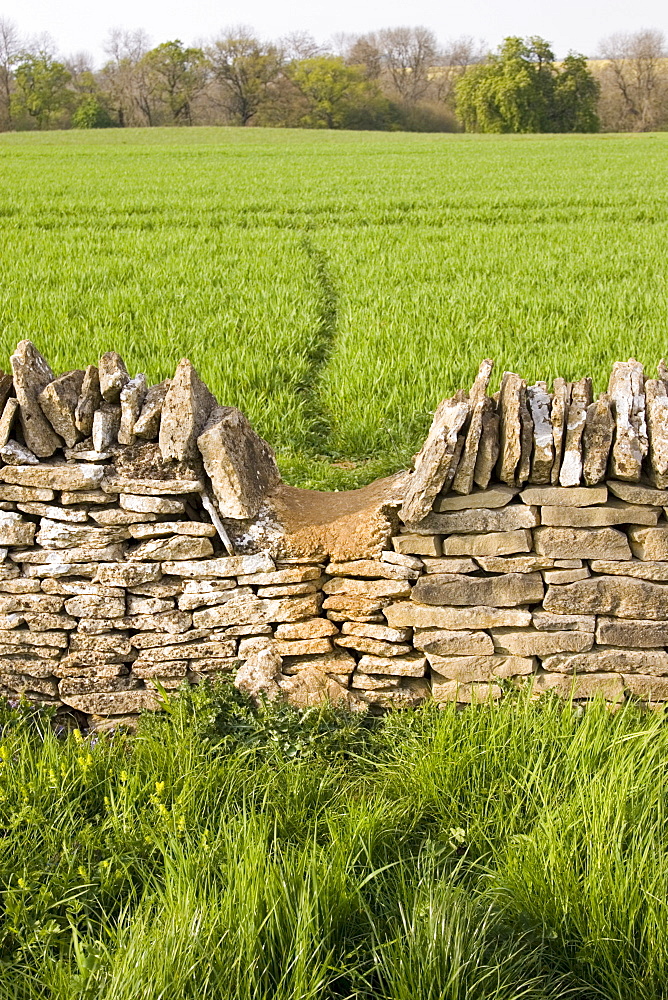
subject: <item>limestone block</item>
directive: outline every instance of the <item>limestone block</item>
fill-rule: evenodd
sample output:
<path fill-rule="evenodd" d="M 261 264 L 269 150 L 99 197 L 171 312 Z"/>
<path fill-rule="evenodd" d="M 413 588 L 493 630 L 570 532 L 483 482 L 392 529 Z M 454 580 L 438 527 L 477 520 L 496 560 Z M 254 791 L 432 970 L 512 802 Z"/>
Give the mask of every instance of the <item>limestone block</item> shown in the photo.
<path fill-rule="evenodd" d="M 29 546 L 33 544 L 36 526 L 34 522 L 27 521 L 20 514 L 11 512 L 0 512 L 0 546 Z"/>
<path fill-rule="evenodd" d="M 422 560 L 425 574 L 446 573 L 464 574 L 477 572 L 478 568 L 477 564 L 472 558 L 466 557 L 454 557 L 432 558 L 426 557 Z"/>
<path fill-rule="evenodd" d="M 323 602 L 323 609 L 330 611 L 341 610 L 352 616 L 349 620 L 356 620 L 352 615 L 372 615 L 392 603 L 393 598 L 383 597 L 371 598 L 358 595 L 343 594 L 327 596 Z M 345 620 L 344 616 L 341 620 Z"/>
<path fill-rule="evenodd" d="M 392 642 L 386 642 L 379 640 L 358 635 L 340 635 L 333 640 L 337 647 L 356 650 L 363 653 L 380 656 L 385 656 L 389 657 L 409 654 L 412 650 L 411 644 L 400 644 Z"/>
<path fill-rule="evenodd" d="M 171 635 L 184 632 L 192 625 L 192 616 L 188 613 L 180 611 L 168 611 L 156 614 L 128 616 L 122 620 L 124 627 L 141 631 L 161 631 L 170 634 L 170 643 L 174 641 Z"/>
<path fill-rule="evenodd" d="M 70 491 L 87 490 L 100 484 L 104 475 L 104 468 L 96 465 L 56 463 L 52 464 L 42 463 L 37 466 L 27 466 L 5 467 L 0 470 L 0 476 L 5 483 L 26 487 L 36 487 L 51 490 L 63 490 Z"/>
<path fill-rule="evenodd" d="M 593 615 L 563 614 L 554 614 L 543 611 L 536 611 L 531 615 L 534 628 L 543 631 L 554 631 L 571 630 L 594 633 L 597 618 Z"/>
<path fill-rule="evenodd" d="M 118 442 L 123 445 L 132 445 L 135 440 L 135 424 L 139 417 L 147 390 L 147 384 L 146 375 L 139 374 L 127 382 L 120 394 L 120 401 L 121 415 L 118 433 Z"/>
<path fill-rule="evenodd" d="M 204 489 L 204 484 L 201 480 L 189 478 L 157 479 L 148 479 L 141 477 L 121 476 L 112 474 L 105 476 L 101 484 L 103 491 L 110 494 L 128 494 L 149 496 L 174 495 L 201 493 Z"/>
<path fill-rule="evenodd" d="M 131 537 L 138 540 L 166 537 L 170 535 L 178 535 L 201 538 L 209 538 L 216 537 L 217 533 L 214 525 L 208 523 L 193 521 L 162 521 L 150 523 L 131 523 L 128 529 Z"/>
<path fill-rule="evenodd" d="M 384 675 L 376 676 L 358 672 L 353 675 L 351 690 L 356 691 L 365 692 L 399 688 L 402 684 L 402 678 Z"/>
<path fill-rule="evenodd" d="M 439 703 L 456 702 L 467 704 L 482 704 L 492 700 L 499 700 L 502 696 L 502 688 L 496 684 L 482 683 L 464 683 L 454 680 L 441 679 L 436 675 L 432 675 L 432 694 L 435 701 Z"/>
<path fill-rule="evenodd" d="M 592 528 L 540 527 L 534 530 L 534 547 L 537 554 L 558 558 L 604 559 L 625 560 L 631 558 L 631 551 L 626 534 L 611 527 Z"/>
<path fill-rule="evenodd" d="M 615 420 L 612 414 L 610 397 L 606 394 L 601 394 L 598 399 L 587 407 L 586 419 L 583 435 L 583 476 L 585 483 L 589 486 L 597 485 L 605 479 L 609 456 L 613 440 L 615 425 Z"/>
<path fill-rule="evenodd" d="M 521 656 L 538 656 L 542 658 L 560 652 L 585 652 L 592 648 L 595 639 L 592 632 L 568 630 L 561 631 L 521 630 L 498 629 L 491 632 L 496 652 Z"/>
<path fill-rule="evenodd" d="M 71 707 L 88 714 L 111 716 L 144 711 L 158 710 L 162 702 L 157 691 L 148 689 L 139 689 L 119 692 L 63 695 L 62 700 Z"/>
<path fill-rule="evenodd" d="M 594 506 L 581 508 L 557 506 L 541 506 L 540 519 L 541 524 L 547 526 L 597 527 L 627 524 L 647 525 L 651 526 L 656 525 L 662 508 L 628 504 L 617 500 L 609 500 L 605 506 L 600 507 Z"/>
<path fill-rule="evenodd" d="M 303 618 L 311 618 L 318 615 L 320 608 L 320 594 L 274 600 L 264 600 L 250 596 L 230 600 L 226 604 L 194 612 L 193 623 L 196 627 L 217 627 L 240 624 L 263 624 L 271 622 L 278 623 L 296 621 Z"/>
<path fill-rule="evenodd" d="M 645 649 L 641 650 L 597 646 L 589 652 L 572 654 L 566 653 L 547 657 L 542 661 L 545 670 L 563 673 L 611 672 L 622 673 L 640 672 L 659 675 L 668 674 L 668 653 L 664 650 Z"/>
<path fill-rule="evenodd" d="M 535 670 L 535 659 L 530 656 L 497 655 L 499 654 L 463 656 L 438 656 L 427 653 L 432 669 L 432 680 L 436 683 L 442 683 L 446 680 L 466 683 L 488 681 L 498 678 L 507 678 L 530 675 Z"/>
<path fill-rule="evenodd" d="M 75 423 L 75 414 L 81 393 L 85 373 L 81 370 L 74 370 L 50 381 L 41 392 L 37 398 L 44 414 L 47 418 L 56 434 L 63 438 L 67 447 L 71 449 L 82 436 Z"/>
<path fill-rule="evenodd" d="M 584 431 L 588 406 L 592 403 L 591 379 L 587 377 L 572 385 L 570 403 L 568 409 L 563 455 L 559 478 L 559 482 L 562 487 L 577 487 L 581 481 L 583 464 L 582 447 L 582 439 Z"/>
<path fill-rule="evenodd" d="M 499 509 L 473 509 L 441 514 L 430 514 L 420 522 L 407 525 L 409 531 L 430 535 L 444 534 L 505 532 L 525 528 L 532 528 L 540 524 L 537 507 L 532 507 L 521 504 L 515 504 Z"/>
<path fill-rule="evenodd" d="M 82 382 L 79 398 L 75 407 L 74 420 L 75 426 L 81 437 L 86 438 L 92 434 L 94 414 L 102 402 L 102 396 L 100 390 L 99 372 L 96 366 L 91 365 L 86 368 Z"/>
<path fill-rule="evenodd" d="M 65 609 L 68 615 L 79 617 L 94 617 L 100 619 L 111 619 L 122 618 L 125 614 L 125 600 L 121 598 L 106 597 L 93 595 L 83 595 L 66 599 L 65 604 Z"/>
<path fill-rule="evenodd" d="M 21 512 L 37 517 L 63 521 L 71 523 L 82 524 L 86 523 L 88 519 L 88 513 L 84 510 L 69 510 L 58 506 L 37 502 L 17 503 L 17 510 Z"/>
<path fill-rule="evenodd" d="M 167 676 L 171 678 L 185 678 L 188 668 L 188 660 L 174 660 L 154 663 L 137 664 L 136 660 L 132 667 L 132 674 L 141 679 L 164 678 Z M 223 662 L 219 659 L 214 659 L 214 663 L 217 665 Z M 200 670 L 202 661 L 197 661 Z M 237 659 L 229 661 L 238 664 Z"/>
<path fill-rule="evenodd" d="M 225 591 L 222 587 L 215 591 L 206 593 L 185 593 L 179 596 L 178 601 L 179 609 L 185 611 L 191 611 L 206 607 L 212 607 L 226 603 L 230 600 L 253 595 L 252 589 L 248 587 L 234 587 L 232 581 L 229 581 L 233 588 Z"/>
<path fill-rule="evenodd" d="M 656 487 L 663 488 L 668 487 L 668 393 L 666 384 L 662 378 L 658 380 L 647 380 L 645 384 L 647 425 L 648 436 L 650 475 Z"/>
<path fill-rule="evenodd" d="M 502 379 L 498 405 L 500 417 L 500 445 L 498 463 L 498 478 L 504 483 L 511 486 L 515 485 L 515 472 L 520 462 L 522 449 L 521 432 L 521 410 L 522 396 L 526 389 L 526 382 L 517 375 L 510 372 L 504 372 Z"/>
<path fill-rule="evenodd" d="M 88 525 L 71 524 L 42 517 L 39 530 L 35 538 L 36 543 L 46 548 L 55 550 L 62 549 L 70 550 L 77 547 L 95 549 L 100 549 L 123 541 L 130 536 L 126 526 L 108 527 L 96 527 Z"/>
<path fill-rule="evenodd" d="M 148 560 L 153 561 L 176 560 L 190 560 L 209 557 L 213 555 L 213 547 L 209 538 L 201 538 L 177 535 L 170 538 L 162 539 L 152 539 L 139 543 L 135 548 L 128 551 L 127 558 L 131 560 Z"/>
<path fill-rule="evenodd" d="M 332 647 L 331 640 L 325 636 L 321 638 L 316 638 L 297 640 L 273 640 L 273 646 L 282 657 L 306 655 L 325 654 L 332 651 Z"/>
<path fill-rule="evenodd" d="M 42 582 L 42 589 L 45 593 L 70 596 L 87 595 L 94 595 L 110 597 L 124 597 L 124 587 L 104 585 L 87 579 L 69 579 L 60 580 L 46 580 Z"/>
<path fill-rule="evenodd" d="M 441 539 L 436 536 L 409 534 L 403 534 L 397 537 L 393 537 L 391 540 L 396 552 L 400 554 L 410 554 L 430 556 L 440 556 L 442 552 L 441 545 Z"/>
<path fill-rule="evenodd" d="M 378 578 L 397 581 L 408 580 L 415 580 L 419 575 L 419 571 L 403 566 L 384 563 L 378 560 L 356 560 L 342 563 L 329 563 L 326 568 L 326 573 L 331 576 L 370 578 Z M 312 578 L 321 574 L 317 571 Z"/>
<path fill-rule="evenodd" d="M 93 417 L 92 440 L 95 452 L 105 454 L 113 444 L 117 443 L 121 417 L 121 406 L 103 401 Z"/>
<path fill-rule="evenodd" d="M 27 612 L 23 616 L 26 624 L 31 631 L 36 632 L 41 632 L 57 630 L 71 630 L 77 628 L 77 620 L 67 615 L 32 613 Z"/>
<path fill-rule="evenodd" d="M 562 378 L 555 378 L 553 384 L 553 390 L 551 414 L 551 419 L 553 431 L 553 441 L 555 458 L 551 474 L 552 487 L 556 487 L 559 481 L 564 445 L 572 386 Z"/>
<path fill-rule="evenodd" d="M 387 642 L 402 643 L 410 642 L 411 636 L 411 630 L 407 628 L 397 629 L 386 626 L 362 623 L 345 623 L 342 627 L 341 632 L 345 635 L 353 635 L 365 637 Z"/>
<path fill-rule="evenodd" d="M 546 487 L 531 486 L 523 488 L 518 497 L 527 505 L 551 506 L 586 507 L 593 505 L 605 504 L 609 493 L 605 485 L 590 487 L 562 487 L 558 486 Z"/>
<path fill-rule="evenodd" d="M 543 673 L 538 673 L 533 682 L 533 690 L 535 694 L 541 694 L 547 692 L 553 692 L 563 698 L 577 700 L 588 700 L 600 697 L 608 702 L 617 703 L 624 699 L 624 683 L 622 678 L 619 674 L 602 672 L 578 676 Z"/>
<path fill-rule="evenodd" d="M 481 606 L 461 607 L 439 607 L 419 605 L 411 601 L 389 605 L 383 613 L 390 627 L 440 628 L 450 630 L 482 629 L 505 626 L 514 627 L 522 627 L 531 624 L 531 613 L 527 610 L 516 608 L 501 608 Z"/>
<path fill-rule="evenodd" d="M 435 629 L 416 630 L 413 642 L 415 649 L 423 651 L 430 656 L 456 656 L 493 654 L 494 646 L 490 635 L 482 631 L 451 631 Z"/>
<path fill-rule="evenodd" d="M 613 365 L 608 391 L 611 398 L 616 427 L 615 440 L 613 446 L 610 467 L 612 475 L 618 479 L 636 482 L 640 479 L 643 459 L 648 454 L 648 443 L 645 411 L 644 376 L 642 365 L 633 359 L 626 362 L 618 362 Z"/>
<path fill-rule="evenodd" d="M 652 583 L 630 577 L 612 576 L 599 576 L 567 585 L 549 587 L 543 603 L 545 612 L 611 615 L 616 617 L 638 619 L 668 620 L 668 588 L 659 583 Z"/>
<path fill-rule="evenodd" d="M 578 569 L 568 570 L 549 570 L 543 572 L 543 579 L 548 584 L 565 584 L 575 582 L 579 580 L 585 579 L 591 576 L 590 569 L 586 566 Z"/>
<path fill-rule="evenodd" d="M 530 573 L 554 568 L 557 560 L 545 556 L 527 555 L 517 556 L 477 556 L 476 561 L 482 570 L 489 573 Z M 582 565 L 579 560 L 576 565 Z"/>
<path fill-rule="evenodd" d="M 353 680 L 354 685 L 359 675 L 379 675 L 389 677 L 424 677 L 427 665 L 427 661 L 425 656 L 413 653 L 406 656 L 394 656 L 390 657 L 365 654 L 360 659 Z"/>
<path fill-rule="evenodd" d="M 106 635 L 88 636 L 75 633 L 70 637 L 70 652 L 75 653 L 92 651 L 114 653 L 122 660 L 132 658 L 132 646 L 130 641 L 124 633 L 114 632 Z"/>
<path fill-rule="evenodd" d="M 330 637 L 338 634 L 339 630 L 332 622 L 322 618 L 314 618 L 292 623 L 285 623 L 277 626 L 275 632 L 276 639 L 285 640 L 314 639 Z"/>
<path fill-rule="evenodd" d="M 487 406 L 483 413 L 482 429 L 478 449 L 474 473 L 474 481 L 483 491 L 487 488 L 498 460 L 500 448 L 500 417 L 493 406 Z"/>
<path fill-rule="evenodd" d="M 499 532 L 492 532 L 482 535 L 453 535 L 443 540 L 443 554 L 458 556 L 494 556 L 526 552 L 530 552 L 532 548 L 531 532 L 525 528 L 513 531 Z"/>
<path fill-rule="evenodd" d="M 534 574 L 509 574 L 502 576 L 483 578 L 445 574 L 420 578 L 413 589 L 411 599 L 419 604 L 438 605 L 486 605 L 494 607 L 511 607 L 524 604 L 541 602 L 544 592 L 543 581 L 539 573 Z"/>
<path fill-rule="evenodd" d="M 554 463 L 554 449 L 553 430 L 550 417 L 551 405 L 551 397 L 547 390 L 547 386 L 544 381 L 540 381 L 527 388 L 527 400 L 533 424 L 533 453 L 531 469 L 530 482 L 538 484 L 551 483 L 551 473 Z"/>
<path fill-rule="evenodd" d="M 188 359 L 183 358 L 179 363 L 164 399 L 161 416 L 159 434 L 159 445 L 163 459 L 173 459 L 183 461 L 197 456 L 197 440 L 203 430 L 211 412 L 217 405 L 215 398 L 210 392 Z"/>
<path fill-rule="evenodd" d="M 17 466 L 32 465 L 40 464 L 38 458 L 27 448 L 14 440 L 9 439 L 6 444 L 0 447 L 0 458 L 5 464 Z"/>
<path fill-rule="evenodd" d="M 293 657 L 284 657 L 283 668 L 283 673 L 294 673 L 309 666 L 335 677 L 348 679 L 355 668 L 355 659 L 347 652 L 343 650 L 335 650 L 323 654 Z"/>
<path fill-rule="evenodd" d="M 339 577 L 331 579 L 322 586 L 323 592 L 329 595 L 342 594 L 351 594 L 357 596 L 372 598 L 383 597 L 401 598 L 411 596 L 411 585 L 406 581 L 378 580 L 359 580 Z"/>
<path fill-rule="evenodd" d="M 58 687 L 55 680 L 47 679 L 38 679 L 32 676 L 24 676 L 20 674 L 3 671 L 0 674 L 0 683 L 10 687 L 15 691 L 30 696 L 35 700 L 35 695 L 42 696 L 48 700 L 57 698 L 58 694 Z"/>
<path fill-rule="evenodd" d="M 96 511 L 91 509 L 90 513 L 90 517 L 98 524 L 105 527 L 114 526 L 126 526 L 141 523 L 155 522 L 158 516 L 154 514 L 142 514 L 111 508 Z M 61 509 L 63 513 L 67 513 L 66 509 Z"/>
<path fill-rule="evenodd" d="M 430 686 L 427 680 L 415 678 L 405 678 L 399 687 L 386 688 L 372 692 L 363 700 L 367 703 L 381 709 L 401 709 L 416 708 L 430 698 L 431 693 Z"/>
<path fill-rule="evenodd" d="M 632 577 L 653 581 L 668 582 L 668 562 L 645 562 L 635 559 L 629 562 L 606 560 L 593 560 L 590 564 L 592 571 L 599 574 Z"/>
<path fill-rule="evenodd" d="M 141 656 L 141 664 L 152 663 L 189 658 L 231 658 L 237 653 L 237 639 L 230 638 L 222 641 L 201 641 L 155 646 L 143 649 Z"/>
<path fill-rule="evenodd" d="M 254 555 L 221 557 L 213 559 L 206 559 L 199 561 L 181 561 L 175 562 L 167 561 L 162 564 L 162 574 L 184 577 L 192 580 L 198 579 L 234 577 L 275 571 L 275 563 L 267 552 L 262 552 Z"/>
<path fill-rule="evenodd" d="M 662 702 L 668 700 L 668 678 L 664 677 L 656 677 L 649 675 L 629 674 L 622 677 L 625 688 L 630 696 L 646 702 Z"/>
<path fill-rule="evenodd" d="M 154 631 L 147 629 L 140 633 L 133 634 L 130 639 L 132 646 L 141 651 L 157 647 L 163 648 L 167 643 L 171 646 L 186 646 L 190 643 L 211 638 L 212 634 L 210 629 L 192 629 L 188 625 L 178 632 L 164 630 Z M 156 621 L 169 616 L 164 613 L 155 616 Z M 178 654 L 177 659 L 187 659 L 185 652 Z M 224 639 L 228 638 L 225 633 L 218 633 Z M 183 616 L 190 622 L 192 616 Z"/>
<path fill-rule="evenodd" d="M 238 573 L 237 580 L 240 585 L 272 585 L 291 584 L 317 580 L 321 577 L 321 567 L 316 565 L 303 565 L 267 572 L 255 573 L 244 575 Z M 353 563 L 339 564 L 339 566 L 352 566 L 357 564 Z M 353 573 L 349 575 L 365 576 L 365 573 Z M 378 565 L 377 563 L 369 561 L 368 565 Z M 361 562 L 360 565 L 366 566 L 367 562 Z"/>
<path fill-rule="evenodd" d="M 32 649 L 31 654 L 37 656 L 43 655 L 36 651 L 40 647 L 49 647 L 44 656 L 58 656 L 57 650 L 68 648 L 69 638 L 66 631 L 44 631 L 34 632 L 28 629 L 19 628 L 12 630 L 3 630 L 0 641 L 6 646 L 19 646 Z"/>
<path fill-rule="evenodd" d="M 221 516 L 232 518 L 250 518 L 256 515 L 266 495 L 274 489 L 281 480 L 273 451 L 267 443 L 257 435 L 244 415 L 235 407 L 215 407 L 210 413 L 207 421 L 197 439 L 197 445 L 213 490 Z"/>
<path fill-rule="evenodd" d="M 413 471 L 409 478 L 406 492 L 400 512 L 403 521 L 419 520 L 431 510 L 433 502 L 449 479 L 449 474 L 457 462 L 459 436 L 469 414 L 470 404 L 460 393 L 450 399 L 443 400 L 435 412 L 432 424 L 422 449 L 413 459 Z"/>
<path fill-rule="evenodd" d="M 5 402 L 0 419 L 0 445 L 6 444 L 9 439 L 16 415 L 19 410 L 19 404 L 15 397 L 11 397 Z"/>
<path fill-rule="evenodd" d="M 437 497 L 433 507 L 434 511 L 441 513 L 482 508 L 492 509 L 506 506 L 518 492 L 518 488 L 502 484 L 498 484 L 486 489 L 460 496 L 452 494 Z"/>
<path fill-rule="evenodd" d="M 473 487 L 475 467 L 477 459 L 479 443 L 482 431 L 484 414 L 493 408 L 493 401 L 486 396 L 493 364 L 492 359 L 485 359 L 481 364 L 476 378 L 469 395 L 469 402 L 470 418 L 462 454 L 452 482 L 452 489 L 458 494 L 469 494 Z"/>
<path fill-rule="evenodd" d="M 422 560 L 416 557 L 396 552 L 392 550 L 384 550 L 381 554 L 381 562 L 393 565 L 403 566 L 402 567 L 419 571 L 422 569 Z"/>
<path fill-rule="evenodd" d="M 664 506 L 668 504 L 668 490 L 652 488 L 647 486 L 613 480 L 608 480 L 607 485 L 610 491 L 616 496 L 622 500 L 634 504 L 641 504 L 657 506 Z"/>
<path fill-rule="evenodd" d="M 607 618 L 602 616 L 597 619 L 596 636 L 597 644 L 621 647 L 649 648 L 668 646 L 668 622 L 655 621 L 646 619 L 636 620 L 622 620 L 615 618 Z"/>
<path fill-rule="evenodd" d="M 10 359 L 12 368 L 14 387 L 20 409 L 19 413 L 21 426 L 26 446 L 38 457 L 49 457 L 61 446 L 61 439 L 55 432 L 43 412 L 39 402 L 39 396 L 49 383 L 53 381 L 54 375 L 46 360 L 29 340 L 21 340 Z"/>
<path fill-rule="evenodd" d="M 15 550 L 10 553 L 10 559 L 20 563 L 38 566 L 55 565 L 61 563 L 68 563 L 72 565 L 91 563 L 122 561 L 125 554 L 123 544 L 111 544 L 101 548 L 88 545 L 64 549 L 49 549 Z M 83 575 L 72 571 L 68 575 Z"/>
<path fill-rule="evenodd" d="M 654 527 L 631 527 L 629 531 L 632 553 L 637 559 L 651 561 L 668 561 L 668 524 L 664 524 Z"/>
<path fill-rule="evenodd" d="M 309 664 L 292 677 L 280 676 L 278 681 L 280 691 L 292 705 L 302 708 L 306 708 L 330 703 L 334 705 L 343 705 L 354 710 L 364 709 L 364 704 L 354 692 L 348 690 L 331 677 Z"/>
<path fill-rule="evenodd" d="M 121 392 L 130 380 L 129 374 L 122 358 L 117 352 L 109 351 L 101 356 L 98 366 L 100 391 L 104 400 L 110 403 L 118 403 Z"/>
<path fill-rule="evenodd" d="M 181 594 L 183 589 L 183 583 L 180 579 L 174 578 L 162 578 L 157 582 L 152 582 L 133 584 L 128 587 L 128 592 L 132 594 L 155 597 L 175 597 Z"/>
<path fill-rule="evenodd" d="M 65 506 L 70 505 L 84 503 L 88 505 L 106 505 L 110 503 L 118 501 L 118 497 L 104 493 L 101 489 L 97 490 L 83 490 L 79 492 L 62 491 L 59 502 Z M 50 491 L 44 490 L 38 491 L 33 492 L 46 493 Z M 45 499 L 36 496 L 32 499 Z M 19 489 L 22 487 L 14 487 L 14 489 Z"/>

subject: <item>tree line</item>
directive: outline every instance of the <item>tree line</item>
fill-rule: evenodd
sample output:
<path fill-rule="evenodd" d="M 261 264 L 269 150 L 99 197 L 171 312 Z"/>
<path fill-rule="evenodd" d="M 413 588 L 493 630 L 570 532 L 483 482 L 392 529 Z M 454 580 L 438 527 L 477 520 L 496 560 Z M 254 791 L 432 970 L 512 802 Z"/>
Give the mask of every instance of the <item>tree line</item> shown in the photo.
<path fill-rule="evenodd" d="M 541 38 L 508 37 L 493 53 L 467 36 L 441 45 L 432 31 L 423 27 L 390 28 L 361 35 L 340 35 L 325 47 L 306 34 L 293 34 L 275 42 L 264 42 L 251 28 L 230 28 L 206 43 L 188 46 L 178 39 L 152 46 L 143 31 L 112 30 L 106 42 L 104 65 L 96 68 L 88 55 L 59 56 L 48 37 L 26 42 L 12 22 L 0 18 L 0 130 L 215 125 L 428 131 L 533 132 L 643 131 L 668 128 L 668 62 L 664 35 L 655 29 L 611 36 L 602 42 L 596 59 L 573 53 L 558 62 L 549 43 Z"/>

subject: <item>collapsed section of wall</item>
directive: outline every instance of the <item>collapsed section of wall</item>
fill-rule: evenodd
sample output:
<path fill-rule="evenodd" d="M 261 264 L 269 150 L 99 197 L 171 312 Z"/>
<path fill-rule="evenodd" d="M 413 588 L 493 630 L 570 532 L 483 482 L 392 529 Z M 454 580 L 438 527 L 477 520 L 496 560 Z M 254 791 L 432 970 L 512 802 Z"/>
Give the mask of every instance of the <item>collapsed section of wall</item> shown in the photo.
<path fill-rule="evenodd" d="M 0 374 L 0 690 L 83 713 L 92 725 L 107 725 L 159 706 L 158 691 L 223 673 L 247 691 L 310 706 L 330 699 L 364 711 L 413 706 L 427 699 L 465 703 L 501 697 L 505 688 L 530 681 L 536 695 L 547 690 L 582 700 L 600 694 L 611 703 L 633 698 L 646 703 L 668 700 L 668 371 L 647 382 L 637 361 L 614 365 L 608 393 L 593 400 L 590 380 L 528 386 L 519 376 L 505 372 L 499 394 L 487 396 L 491 362 L 484 361 L 472 390 L 442 402 L 412 469 L 348 494 L 299 490 L 281 483 L 273 453 L 236 408 L 220 406 L 185 359 L 172 379 L 150 388 L 141 374 L 131 378 L 120 356 L 109 352 L 96 365 L 56 377 L 32 343 L 22 341 L 12 358 L 12 375 Z"/>

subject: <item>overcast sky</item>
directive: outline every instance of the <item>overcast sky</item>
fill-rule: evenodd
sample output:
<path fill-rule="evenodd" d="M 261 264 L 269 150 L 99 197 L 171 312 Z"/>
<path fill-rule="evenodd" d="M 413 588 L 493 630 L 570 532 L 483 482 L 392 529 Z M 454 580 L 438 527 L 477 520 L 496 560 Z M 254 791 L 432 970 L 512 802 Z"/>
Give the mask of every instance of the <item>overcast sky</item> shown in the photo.
<path fill-rule="evenodd" d="M 562 57 L 571 49 L 594 56 L 599 39 L 615 31 L 634 31 L 647 26 L 668 32 L 668 5 L 657 0 L 533 0 L 468 0 L 464 3 L 439 4 L 425 0 L 413 0 L 409 3 L 392 0 L 336 0 L 327 4 L 319 0 L 232 0 L 220 5 L 207 0 L 116 0 L 113 4 L 87 0 L 0 0 L 0 15 L 13 21 L 25 36 L 48 32 L 62 53 L 89 52 L 97 63 L 104 59 L 104 39 L 112 27 L 145 28 L 153 43 L 179 38 L 186 44 L 209 38 L 226 26 L 243 23 L 254 27 L 263 38 L 275 38 L 293 31 L 307 31 L 322 43 L 338 32 L 360 33 L 382 27 L 421 24 L 433 29 L 441 41 L 468 34 L 495 47 L 505 35 L 537 34 L 552 42 L 558 57 Z"/>

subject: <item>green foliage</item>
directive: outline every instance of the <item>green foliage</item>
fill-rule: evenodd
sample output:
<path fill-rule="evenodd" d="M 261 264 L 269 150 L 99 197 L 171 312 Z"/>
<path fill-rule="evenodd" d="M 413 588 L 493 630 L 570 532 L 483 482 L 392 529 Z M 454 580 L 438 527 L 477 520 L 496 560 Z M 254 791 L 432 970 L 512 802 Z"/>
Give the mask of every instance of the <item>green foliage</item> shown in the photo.
<path fill-rule="evenodd" d="M 320 56 L 293 62 L 289 68 L 289 76 L 305 100 L 308 108 L 298 121 L 299 126 L 311 128 L 344 129 L 370 129 L 387 128 L 391 115 L 390 102 L 382 95 L 376 82 L 368 79 L 363 67 L 348 66 L 342 58 Z"/>
<path fill-rule="evenodd" d="M 642 714 L 629 706 L 613 717 L 601 703 L 583 710 L 547 697 L 538 704 L 518 693 L 498 706 L 405 712 L 370 721 L 338 712 L 266 706 L 257 712 L 223 683 L 170 696 L 167 714 L 144 719 L 137 736 L 54 732 L 52 721 L 26 706 L 0 706 L 0 830 L 0 995 L 17 1000 L 215 1000 L 243 997 L 265 1000 L 562 1000 L 663 1000 L 668 990 L 668 836 L 664 820 L 668 728 L 663 714 Z"/>
<path fill-rule="evenodd" d="M 26 114 L 39 129 L 48 127 L 54 116 L 68 107 L 71 101 L 71 92 L 67 89 L 71 76 L 65 66 L 46 53 L 24 54 L 15 69 L 15 91 L 12 97 L 12 109 L 15 116 Z"/>
<path fill-rule="evenodd" d="M 180 40 L 164 42 L 145 54 L 143 61 L 153 78 L 155 94 L 166 106 L 174 124 L 191 124 L 191 106 L 194 98 L 204 85 L 205 77 L 205 58 L 202 50 L 194 47 L 185 47 Z"/>
<path fill-rule="evenodd" d="M 467 131 L 508 133 L 598 131 L 596 106 L 599 88 L 583 56 L 569 55 L 561 67 L 555 64 L 553 52 L 546 41 L 536 36 L 525 40 L 518 37 L 507 37 L 497 53 L 490 56 L 487 62 L 469 67 L 456 84 L 457 113 Z"/>
<path fill-rule="evenodd" d="M 114 127 L 114 123 L 106 107 L 99 97 L 93 94 L 88 94 L 82 98 L 72 117 L 72 124 L 74 128 L 83 129 L 93 129 Z"/>

